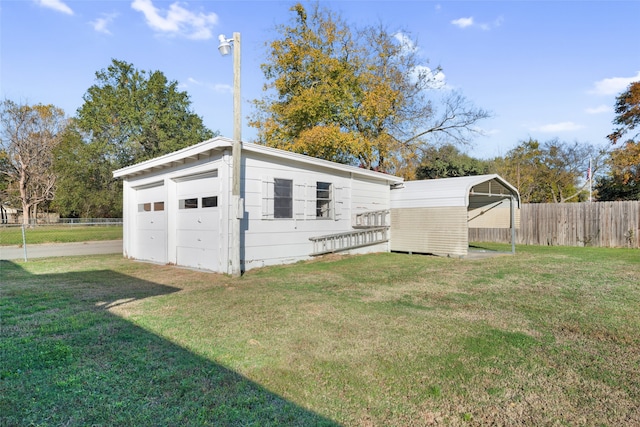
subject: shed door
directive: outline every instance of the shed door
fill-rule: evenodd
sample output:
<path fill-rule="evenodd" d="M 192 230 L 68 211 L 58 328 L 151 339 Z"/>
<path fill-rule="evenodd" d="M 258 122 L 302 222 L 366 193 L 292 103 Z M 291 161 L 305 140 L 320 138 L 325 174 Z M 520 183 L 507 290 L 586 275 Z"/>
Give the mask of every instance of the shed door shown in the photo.
<path fill-rule="evenodd" d="M 162 263 L 167 263 L 167 226 L 166 203 L 166 194 L 164 182 L 158 183 L 136 189 L 137 211 L 136 215 L 135 248 L 135 257 L 141 259 Z"/>
<path fill-rule="evenodd" d="M 220 207 L 218 206 L 219 184 L 216 171 L 214 172 L 181 179 L 177 181 L 177 200 L 178 198 L 176 229 L 176 250 L 177 264 L 185 266 L 216 271 L 221 271 L 219 264 Z"/>

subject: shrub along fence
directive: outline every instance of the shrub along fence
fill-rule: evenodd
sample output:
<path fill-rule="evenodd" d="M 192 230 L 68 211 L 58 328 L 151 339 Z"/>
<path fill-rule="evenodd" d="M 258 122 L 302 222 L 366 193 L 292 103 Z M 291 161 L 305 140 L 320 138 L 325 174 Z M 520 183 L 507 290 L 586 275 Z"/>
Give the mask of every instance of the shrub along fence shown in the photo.
<path fill-rule="evenodd" d="M 597 202 L 549 204 L 523 204 L 520 211 L 520 227 L 516 232 L 516 243 L 532 245 L 583 246 L 640 248 L 640 201 L 623 201 L 619 202 Z M 469 230 L 469 241 L 476 242 L 510 242 L 511 236 L 509 229 L 480 229 L 474 228 Z"/>

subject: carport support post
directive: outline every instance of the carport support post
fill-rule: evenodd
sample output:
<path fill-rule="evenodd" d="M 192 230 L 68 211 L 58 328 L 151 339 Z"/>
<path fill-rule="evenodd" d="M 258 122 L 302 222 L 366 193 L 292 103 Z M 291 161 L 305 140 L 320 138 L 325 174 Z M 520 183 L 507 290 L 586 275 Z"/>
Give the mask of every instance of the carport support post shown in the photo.
<path fill-rule="evenodd" d="M 237 277 L 241 276 L 240 254 L 241 250 L 241 238 L 240 234 L 241 226 L 241 221 L 244 215 L 244 209 L 240 193 L 242 144 L 241 139 L 241 103 L 240 88 L 241 53 L 240 32 L 233 32 L 233 71 L 234 77 L 233 100 L 234 131 L 232 151 L 232 194 L 233 214 L 231 262 L 232 266 L 232 276 Z"/>
<path fill-rule="evenodd" d="M 514 196 L 510 196 L 510 206 L 511 228 L 511 253 L 515 255 L 515 242 L 516 238 L 515 225 L 515 204 L 516 200 Z"/>

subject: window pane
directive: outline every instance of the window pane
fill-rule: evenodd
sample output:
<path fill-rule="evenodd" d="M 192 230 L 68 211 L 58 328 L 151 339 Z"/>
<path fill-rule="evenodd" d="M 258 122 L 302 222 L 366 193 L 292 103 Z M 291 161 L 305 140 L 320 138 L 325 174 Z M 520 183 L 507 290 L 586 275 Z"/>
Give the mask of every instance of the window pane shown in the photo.
<path fill-rule="evenodd" d="M 275 198 L 282 197 L 292 197 L 292 180 L 275 179 Z"/>
<path fill-rule="evenodd" d="M 331 183 L 321 182 L 316 182 L 316 218 L 331 218 Z"/>
<path fill-rule="evenodd" d="M 210 197 L 203 197 L 202 200 L 202 207 L 204 208 L 217 207 L 218 205 L 218 200 L 217 196 L 212 196 Z"/>
<path fill-rule="evenodd" d="M 154 202 L 154 211 L 164 211 L 164 202 Z"/>
<path fill-rule="evenodd" d="M 147 212 L 151 211 L 151 203 L 141 203 L 143 204 L 138 204 L 138 212 Z"/>
<path fill-rule="evenodd" d="M 179 201 L 179 209 L 194 209 L 198 208 L 198 199 L 196 198 L 193 198 L 189 199 L 183 199 Z"/>
<path fill-rule="evenodd" d="M 292 180 L 275 179 L 274 184 L 274 218 L 293 218 L 293 211 L 292 188 L 293 190 Z"/>

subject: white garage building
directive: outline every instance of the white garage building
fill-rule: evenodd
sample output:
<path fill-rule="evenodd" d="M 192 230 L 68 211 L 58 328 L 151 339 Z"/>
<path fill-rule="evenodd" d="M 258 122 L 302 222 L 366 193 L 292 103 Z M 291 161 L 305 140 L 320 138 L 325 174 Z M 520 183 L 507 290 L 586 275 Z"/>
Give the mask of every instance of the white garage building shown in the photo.
<path fill-rule="evenodd" d="M 392 189 L 402 184 L 402 178 L 249 143 L 242 145 L 241 196 L 244 200 L 240 237 L 240 263 L 243 270 L 269 265 L 289 263 L 316 255 L 341 250 L 357 253 L 389 251 L 389 211 Z M 123 179 L 123 252 L 126 257 L 160 263 L 168 263 L 231 274 L 232 226 L 235 216 L 232 206 L 232 140 L 218 137 L 172 153 L 115 171 L 114 177 Z"/>

